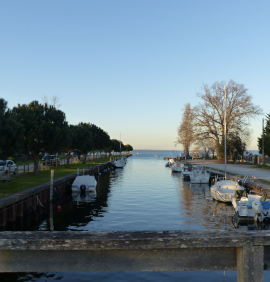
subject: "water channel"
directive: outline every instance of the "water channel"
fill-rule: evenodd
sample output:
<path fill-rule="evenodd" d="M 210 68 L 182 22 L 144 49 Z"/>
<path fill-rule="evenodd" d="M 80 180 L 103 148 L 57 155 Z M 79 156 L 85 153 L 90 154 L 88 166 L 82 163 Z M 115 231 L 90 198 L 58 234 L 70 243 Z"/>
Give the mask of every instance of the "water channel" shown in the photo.
<path fill-rule="evenodd" d="M 99 177 L 96 193 L 83 198 L 73 195 L 72 201 L 62 206 L 61 211 L 54 211 L 53 223 L 55 231 L 118 231 L 151 230 L 191 230 L 214 229 L 234 229 L 232 222 L 233 210 L 232 206 L 214 201 L 210 194 L 209 185 L 191 185 L 182 181 L 181 174 L 171 172 L 170 168 L 164 166 L 166 162 L 162 157 L 175 157 L 178 152 L 166 151 L 141 151 L 133 151 L 133 156 L 129 158 L 126 166 L 122 169 L 117 169 L 104 174 Z M 1 275 L 0 281 L 53 281 L 57 280 L 64 281 L 139 281 L 200 281 L 204 280 L 211 281 L 237 281 L 236 271 L 209 271 L 199 272 L 193 271 L 189 272 L 124 273 L 39 273 L 17 274 L 17 280 L 5 280 L 1 278 L 10 279 L 16 274 Z M 36 229 L 41 230 L 48 230 L 50 225 L 49 219 L 42 222 Z M 244 226 L 238 228 L 248 228 Z"/>

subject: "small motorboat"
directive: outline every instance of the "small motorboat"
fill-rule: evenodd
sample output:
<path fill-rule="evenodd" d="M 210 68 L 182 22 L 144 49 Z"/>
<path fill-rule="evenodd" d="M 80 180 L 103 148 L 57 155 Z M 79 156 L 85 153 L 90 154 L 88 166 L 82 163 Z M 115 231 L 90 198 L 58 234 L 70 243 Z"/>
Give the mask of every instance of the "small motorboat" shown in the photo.
<path fill-rule="evenodd" d="M 182 172 L 184 168 L 184 164 L 179 162 L 174 162 L 171 166 L 171 171 L 174 172 Z"/>
<path fill-rule="evenodd" d="M 226 179 L 222 179 L 224 180 L 217 181 L 210 187 L 210 191 L 213 198 L 218 201 L 225 202 L 232 202 L 232 200 L 237 190 L 243 190 L 244 192 L 245 188 L 243 186 L 239 185 L 239 182 L 237 181 Z"/>
<path fill-rule="evenodd" d="M 233 206 L 235 210 L 235 216 L 237 216 L 238 223 L 239 222 L 248 222 L 252 221 L 259 222 L 269 221 L 270 219 L 270 199 L 263 201 L 261 196 L 252 194 L 248 194 L 244 196 L 240 197 L 238 197 L 236 192 L 236 194 L 232 201 Z"/>
<path fill-rule="evenodd" d="M 255 177 L 247 175 L 243 178 L 244 179 L 234 180 L 230 180 L 225 178 L 221 178 L 218 182 L 218 178 L 215 179 L 215 183 L 210 187 L 210 191 L 213 198 L 218 201 L 225 202 L 232 202 L 236 192 L 240 194 L 244 191 L 245 191 L 244 184 L 249 181 L 253 181 Z M 238 184 L 240 180 L 242 181 L 242 185 Z"/>
<path fill-rule="evenodd" d="M 205 184 L 209 183 L 210 178 L 210 174 L 206 169 L 206 167 L 201 165 L 196 165 L 198 166 L 193 166 L 192 170 L 190 174 L 190 182 L 194 184 Z"/>
<path fill-rule="evenodd" d="M 169 160 L 165 165 L 165 167 L 171 167 L 173 165 L 174 161 L 173 157 L 172 159 L 171 157 Z"/>
<path fill-rule="evenodd" d="M 112 163 L 114 167 L 119 168 L 123 168 L 126 163 L 126 160 L 123 158 L 119 158 L 121 159 L 116 160 Z"/>
<path fill-rule="evenodd" d="M 72 184 L 72 188 L 71 186 L 72 192 L 78 192 L 82 193 L 95 191 L 96 189 L 97 182 L 94 176 L 87 175 L 83 175 L 81 176 L 77 176 Z"/>

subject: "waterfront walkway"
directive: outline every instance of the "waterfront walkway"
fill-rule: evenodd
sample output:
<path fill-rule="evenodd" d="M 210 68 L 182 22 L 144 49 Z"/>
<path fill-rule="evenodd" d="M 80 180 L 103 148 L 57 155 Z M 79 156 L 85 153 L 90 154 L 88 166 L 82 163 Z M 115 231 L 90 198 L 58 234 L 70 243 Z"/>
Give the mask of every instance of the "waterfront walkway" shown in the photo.
<path fill-rule="evenodd" d="M 243 176 L 248 175 L 254 176 L 258 179 L 265 180 L 270 182 L 270 170 L 258 168 L 254 165 L 250 164 L 227 164 L 226 166 L 226 170 L 228 174 L 235 174 Z M 199 162 L 214 170 L 223 171 L 225 171 L 225 164 L 218 163 L 214 161 L 208 160 L 200 160 Z M 191 162 L 198 163 L 196 159 Z"/>

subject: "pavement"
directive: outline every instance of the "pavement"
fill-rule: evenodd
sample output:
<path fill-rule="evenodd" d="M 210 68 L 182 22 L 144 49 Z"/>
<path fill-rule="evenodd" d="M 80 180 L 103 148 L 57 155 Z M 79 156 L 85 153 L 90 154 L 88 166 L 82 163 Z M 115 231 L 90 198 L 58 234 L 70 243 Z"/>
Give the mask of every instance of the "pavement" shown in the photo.
<path fill-rule="evenodd" d="M 226 171 L 229 175 L 231 173 L 235 175 L 235 174 L 243 176 L 247 175 L 256 177 L 258 179 L 265 180 L 270 182 L 270 170 L 258 168 L 254 165 L 250 164 L 227 164 L 226 167 Z M 199 163 L 204 165 L 214 170 L 225 171 L 225 164 L 217 163 L 213 161 L 205 160 L 200 160 Z M 194 164 L 199 162 L 197 160 L 193 160 Z"/>

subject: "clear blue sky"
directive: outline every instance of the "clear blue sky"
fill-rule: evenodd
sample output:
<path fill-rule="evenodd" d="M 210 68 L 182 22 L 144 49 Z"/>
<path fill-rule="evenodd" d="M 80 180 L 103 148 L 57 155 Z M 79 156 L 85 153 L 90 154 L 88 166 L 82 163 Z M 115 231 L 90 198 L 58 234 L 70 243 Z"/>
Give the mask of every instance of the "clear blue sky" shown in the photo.
<path fill-rule="evenodd" d="M 0 96 L 8 101 L 8 108 L 36 100 L 43 102 L 43 97 L 58 97 L 61 110 L 66 113 L 68 123 L 91 122 L 107 131 L 111 138 L 122 139 L 124 144 L 130 144 L 136 149 L 157 149 L 182 150 L 181 146 L 174 146 L 185 103 L 190 103 L 192 107 L 201 102 L 195 93 L 200 92 L 203 84 L 211 85 L 215 82 L 233 80 L 246 86 L 253 97 L 253 102 L 264 110 L 264 114 L 270 113 L 270 1 L 228 0 L 196 1 L 166 0 L 98 0 L 26 1 L 0 0 Z M 253 133 L 248 149 L 257 149 L 257 138 L 261 133 L 263 115 L 251 121 Z"/>

